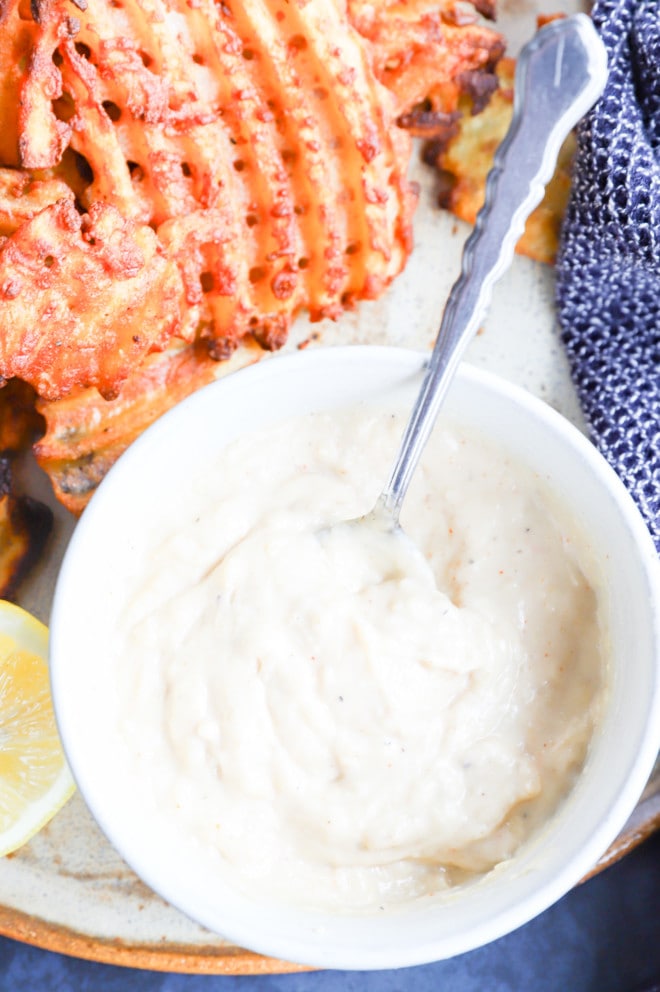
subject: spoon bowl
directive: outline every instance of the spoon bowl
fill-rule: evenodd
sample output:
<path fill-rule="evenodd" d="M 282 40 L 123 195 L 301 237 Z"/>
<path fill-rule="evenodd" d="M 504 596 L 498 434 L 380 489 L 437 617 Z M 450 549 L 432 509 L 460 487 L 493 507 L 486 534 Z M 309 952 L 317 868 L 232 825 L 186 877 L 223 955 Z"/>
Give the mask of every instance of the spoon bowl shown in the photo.
<path fill-rule="evenodd" d="M 320 912 L 258 897 L 230 884 L 209 885 L 209 865 L 190 844 L 172 843 L 173 823 L 154 822 L 144 811 L 144 784 L 134 778 L 135 754 L 122 728 L 123 712 L 116 690 L 117 629 L 125 595 L 149 560 L 149 533 L 173 506 L 187 513 L 200 475 L 225 447 L 252 432 L 309 412 L 329 412 L 367 403 L 378 417 L 410 407 L 424 373 L 424 354 L 372 345 L 363 347 L 315 348 L 269 359 L 201 390 L 168 413 L 140 437 L 108 473 L 77 526 L 59 576 L 51 620 L 51 672 L 55 710 L 66 756 L 84 799 L 103 831 L 135 872 L 165 899 L 231 943 L 285 960 L 344 969 L 392 968 L 420 964 L 465 952 L 511 931 L 548 907 L 590 871 L 628 819 L 651 772 L 660 744 L 660 573 L 654 545 L 629 494 L 598 452 L 577 429 L 539 399 L 495 376 L 463 364 L 453 382 L 442 416 L 506 447 L 507 453 L 539 475 L 569 510 L 592 547 L 603 572 L 604 607 L 611 638 L 608 694 L 586 763 L 561 806 L 535 839 L 479 882 L 451 893 L 447 899 L 423 899 L 401 911 L 382 913 Z"/>

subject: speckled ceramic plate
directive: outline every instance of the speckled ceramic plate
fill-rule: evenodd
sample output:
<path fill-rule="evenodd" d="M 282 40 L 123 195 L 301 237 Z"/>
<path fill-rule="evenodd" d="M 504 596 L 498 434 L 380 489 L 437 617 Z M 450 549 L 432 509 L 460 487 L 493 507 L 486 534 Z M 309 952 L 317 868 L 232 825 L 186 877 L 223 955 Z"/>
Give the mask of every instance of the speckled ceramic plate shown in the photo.
<path fill-rule="evenodd" d="M 104 962 L 162 970 L 198 973 L 254 974 L 296 970 L 296 966 L 258 956 L 209 933 L 153 894 L 128 868 L 102 835 L 78 794 L 43 831 L 16 854 L 0 861 L 0 933 L 52 950 Z M 294 349 L 313 336 L 309 346 L 355 343 L 391 344 L 419 349 L 432 345 L 445 298 L 459 271 L 461 250 L 467 229 L 436 209 L 432 175 L 416 162 L 412 170 L 423 191 L 416 221 L 416 247 L 407 269 L 384 300 L 365 305 L 336 324 L 311 325 L 299 320 L 287 349 Z M 554 277 L 551 269 L 518 257 L 497 288 L 488 319 L 470 349 L 466 360 L 491 370 L 531 390 L 582 428 L 582 419 L 556 329 L 553 304 Z M 57 506 L 55 534 L 48 556 L 22 595 L 22 604 L 48 622 L 52 592 L 59 564 L 75 522 Z M 627 852 L 660 826 L 660 765 L 623 833 L 594 869 L 598 871 Z M 578 1 L 502 0 L 500 25 L 515 46 L 534 31 L 535 12 L 582 9 Z M 48 491 L 44 481 L 33 468 L 32 490 Z M 231 363 L 233 368 L 243 360 L 239 354 Z"/>

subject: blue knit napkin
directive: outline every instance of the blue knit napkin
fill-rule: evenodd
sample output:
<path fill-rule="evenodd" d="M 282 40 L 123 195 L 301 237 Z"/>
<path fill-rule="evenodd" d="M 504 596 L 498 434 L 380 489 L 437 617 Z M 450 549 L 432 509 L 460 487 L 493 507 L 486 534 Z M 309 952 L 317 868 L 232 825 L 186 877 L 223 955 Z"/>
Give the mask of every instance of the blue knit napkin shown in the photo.
<path fill-rule="evenodd" d="M 592 112 L 580 123 L 572 190 L 557 265 L 557 296 L 559 320 L 577 391 L 595 444 L 621 477 L 640 508 L 660 554 L 660 0 L 597 0 L 591 15 L 608 51 L 610 76 L 604 94 Z"/>

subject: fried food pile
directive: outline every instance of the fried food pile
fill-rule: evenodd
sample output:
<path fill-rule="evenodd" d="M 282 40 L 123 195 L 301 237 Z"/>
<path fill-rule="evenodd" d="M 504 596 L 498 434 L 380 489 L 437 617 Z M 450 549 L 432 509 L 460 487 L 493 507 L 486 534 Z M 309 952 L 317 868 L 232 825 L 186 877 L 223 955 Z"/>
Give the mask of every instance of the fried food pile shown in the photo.
<path fill-rule="evenodd" d="M 503 49 L 502 39 L 478 17 L 493 15 L 491 0 L 381 0 L 377 4 L 363 0 L 0 0 L 0 381 L 20 378 L 36 390 L 47 430 L 35 450 L 61 502 L 79 513 L 110 464 L 140 431 L 176 401 L 233 366 L 225 361 L 242 345 L 242 362 L 284 343 L 293 318 L 304 308 L 314 319 L 335 318 L 360 300 L 377 298 L 404 265 L 409 254 L 415 196 L 406 177 L 413 134 L 435 133 L 455 117 L 461 93 L 481 76 L 489 80 Z"/>

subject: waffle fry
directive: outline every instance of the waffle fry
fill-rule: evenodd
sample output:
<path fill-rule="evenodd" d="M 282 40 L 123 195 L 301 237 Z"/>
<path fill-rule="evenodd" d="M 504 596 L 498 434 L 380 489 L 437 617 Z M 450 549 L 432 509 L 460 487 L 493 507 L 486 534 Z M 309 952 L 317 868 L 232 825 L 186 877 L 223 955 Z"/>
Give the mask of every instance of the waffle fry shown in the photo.
<path fill-rule="evenodd" d="M 65 182 L 57 179 L 36 180 L 28 171 L 0 167 L 0 237 L 9 237 L 22 225 L 46 208 L 54 204 L 61 199 L 72 199 L 72 192 Z"/>
<path fill-rule="evenodd" d="M 189 345 L 174 343 L 161 353 L 151 355 L 130 375 L 117 399 L 107 401 L 94 389 L 79 390 L 55 402 L 38 401 L 38 408 L 45 418 L 46 432 L 33 448 L 40 465 L 49 476 L 57 499 L 72 513 L 79 515 L 108 470 L 129 444 L 163 413 L 197 389 L 234 370 L 257 360 L 263 351 L 248 342 L 227 361 L 214 361 L 200 342 Z"/>
<path fill-rule="evenodd" d="M 445 109 L 457 101 L 460 72 L 482 70 L 502 48 L 499 36 L 475 23 L 457 26 L 454 4 L 446 0 L 385 3 L 378 9 L 359 0 L 285 4 L 277 0 L 252 0 L 219 4 L 212 0 L 125 0 L 120 4 L 105 0 L 34 0 L 27 12 L 25 0 L 3 0 L 2 18 L 7 61 L 0 74 L 6 132 L 5 163 L 68 185 L 80 210 L 116 209 L 127 226 L 123 236 L 130 242 L 146 224 L 155 230 L 159 246 L 179 268 L 184 299 L 180 322 L 160 319 L 146 349 L 165 336 L 201 337 L 215 358 L 225 358 L 248 334 L 268 349 L 282 345 L 294 314 L 304 306 L 314 318 L 334 317 L 360 299 L 378 297 L 403 266 L 411 247 L 410 222 L 416 199 L 405 178 L 411 142 L 394 120 L 433 90 Z M 75 334 L 68 324 L 60 335 L 67 365 L 46 377 L 38 355 L 32 368 L 16 334 L 0 358 L 0 375 L 23 375 L 44 397 L 59 398 L 75 387 L 95 385 L 111 397 L 146 354 L 143 348 L 127 348 L 117 369 L 108 358 L 107 326 L 97 341 L 84 343 L 104 356 L 81 364 Z M 18 303 L 0 301 L 0 313 L 21 308 L 31 322 L 53 303 L 53 285 L 37 286 L 38 264 L 30 274 L 34 291 Z M 14 264 L 11 241 L 30 237 L 18 230 L 10 236 L 8 267 Z M 66 223 L 53 232 L 69 250 Z M 50 218 L 58 222 L 70 211 L 52 207 Z M 83 321 L 103 307 L 92 299 Z M 113 299 L 112 320 L 118 320 L 122 302 Z M 69 303 L 62 297 L 56 300 L 58 313 Z"/>
<path fill-rule="evenodd" d="M 504 40 L 493 32 L 485 30 L 465 9 L 453 4 L 439 5 L 431 0 L 397 0 L 376 4 L 363 0 L 348 0 L 352 21 L 363 36 L 371 41 L 375 74 L 394 96 L 400 123 L 408 127 L 407 114 L 412 125 L 430 113 L 443 117 L 456 115 L 458 104 L 472 73 L 491 81 L 493 68 L 504 53 Z M 486 17 L 494 18 L 494 3 L 474 4 Z"/>
<path fill-rule="evenodd" d="M 41 555 L 53 523 L 53 514 L 47 506 L 16 491 L 13 462 L 43 431 L 43 420 L 35 410 L 35 392 L 25 383 L 16 379 L 0 389 L 0 599 L 13 599 L 20 584 Z"/>
<path fill-rule="evenodd" d="M 135 226 L 107 204 L 94 204 L 83 218 L 75 209 L 72 194 L 43 209 L 24 224 L 0 248 L 3 333 L 0 339 L 0 369 L 4 377 L 18 376 L 33 385 L 40 395 L 51 399 L 69 391 L 75 385 L 95 385 L 105 397 L 115 396 L 127 375 L 143 356 L 180 326 L 181 279 L 175 265 L 164 257 L 152 230 L 146 226 Z"/>
<path fill-rule="evenodd" d="M 35 393 L 28 384 L 18 379 L 14 379 L 5 386 L 0 388 L 0 455 L 16 455 L 26 450 L 43 432 L 43 421 L 35 407 Z"/>
<path fill-rule="evenodd" d="M 18 587 L 41 554 L 52 528 L 53 518 L 52 511 L 42 503 L 25 496 L 15 494 L 10 458 L 0 455 L 0 599 L 13 599 Z"/>
<path fill-rule="evenodd" d="M 440 181 L 439 204 L 464 221 L 473 224 L 484 201 L 486 182 L 497 148 L 507 132 L 513 112 L 513 87 L 515 61 L 503 58 L 497 65 L 498 88 L 483 111 L 477 114 L 471 112 L 473 100 L 468 94 L 461 97 L 464 113 L 456 117 L 446 132 L 438 131 L 425 150 L 425 159 L 438 170 Z M 518 253 L 547 264 L 554 262 L 559 243 L 561 225 L 570 192 L 570 171 L 575 148 L 575 138 L 570 134 L 562 146 L 554 174 L 547 186 L 543 200 L 528 218 L 524 232 L 515 248 Z"/>

